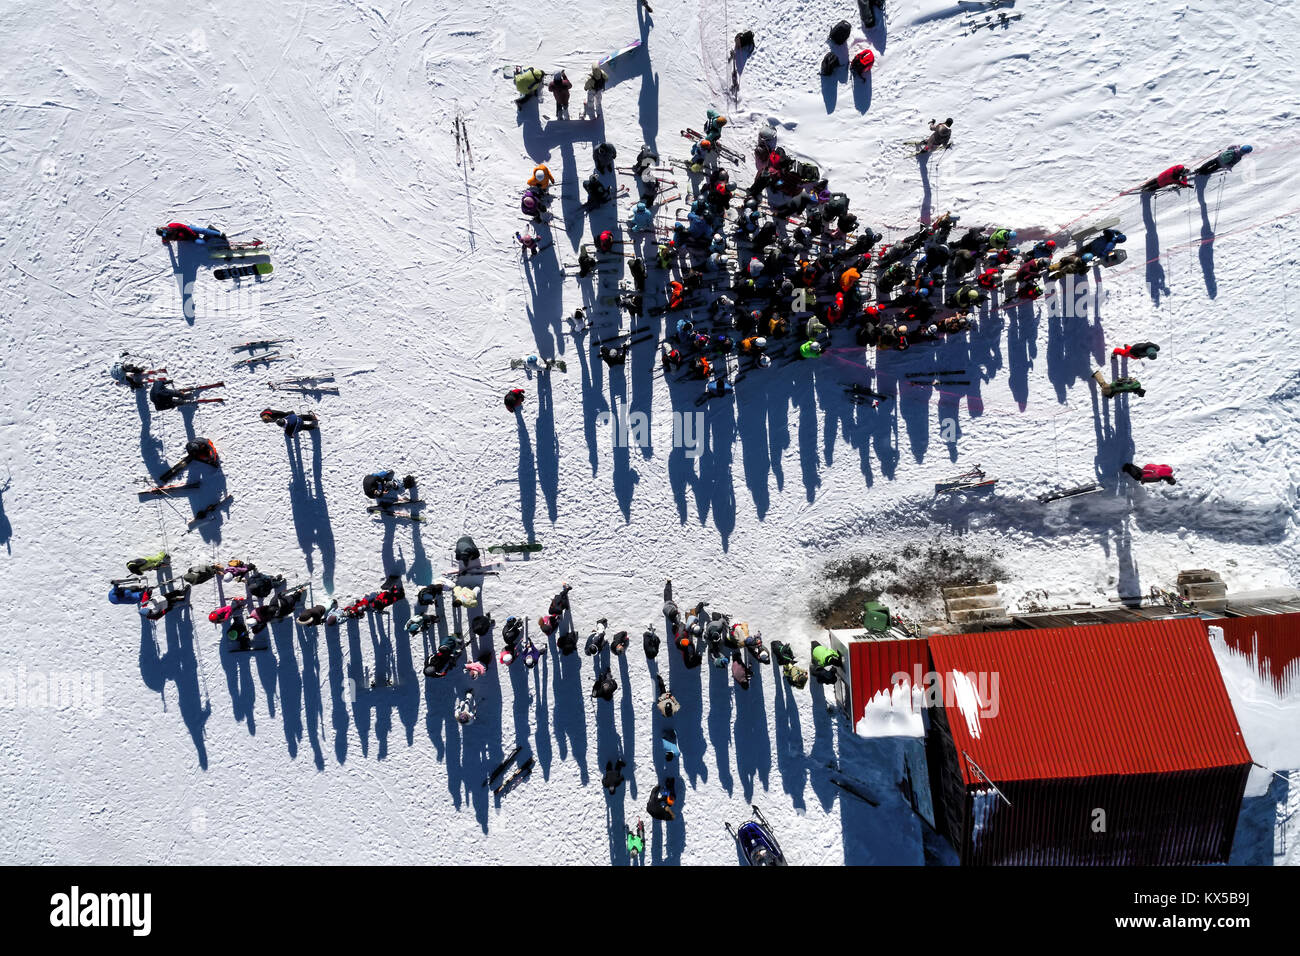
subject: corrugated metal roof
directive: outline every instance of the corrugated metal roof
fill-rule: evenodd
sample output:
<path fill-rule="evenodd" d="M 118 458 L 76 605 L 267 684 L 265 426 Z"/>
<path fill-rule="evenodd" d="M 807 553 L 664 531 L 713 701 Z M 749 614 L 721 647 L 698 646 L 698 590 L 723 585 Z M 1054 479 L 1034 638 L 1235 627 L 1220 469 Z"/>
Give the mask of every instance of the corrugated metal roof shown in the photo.
<path fill-rule="evenodd" d="M 914 675 L 918 667 L 923 676 L 929 665 L 925 639 L 885 639 L 881 640 L 862 640 L 850 642 L 848 646 L 853 708 L 852 723 L 855 728 L 862 717 L 866 706 L 877 693 L 894 689 L 893 675 L 902 673 Z"/>
<path fill-rule="evenodd" d="M 1256 667 L 1262 678 L 1270 680 L 1280 694 L 1289 695 L 1294 691 L 1300 691 L 1300 613 L 1270 614 L 1261 616 L 1217 619 L 1205 623 L 1223 629 L 1226 643 L 1249 658 Z"/>
<path fill-rule="evenodd" d="M 1196 618 L 1058 629 L 930 637 L 929 646 L 935 670 L 943 679 L 943 703 L 966 786 L 987 784 L 970 766 L 972 759 L 993 782 L 1178 771 L 1251 762 L 1202 621 Z M 989 699 L 979 708 L 976 691 Z"/>

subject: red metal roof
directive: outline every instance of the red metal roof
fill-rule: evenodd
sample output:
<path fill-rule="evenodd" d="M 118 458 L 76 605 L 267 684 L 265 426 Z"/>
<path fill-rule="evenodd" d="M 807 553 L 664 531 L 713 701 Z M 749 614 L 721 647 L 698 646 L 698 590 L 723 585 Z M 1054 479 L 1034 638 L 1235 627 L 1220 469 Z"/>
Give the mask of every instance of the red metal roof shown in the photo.
<path fill-rule="evenodd" d="M 912 682 L 919 668 L 922 680 L 928 667 L 927 641 L 920 639 L 887 639 L 882 640 L 863 640 L 848 642 L 849 666 L 853 705 L 852 724 L 855 728 L 862 718 L 867 704 L 881 691 L 891 691 L 896 683 L 891 679 L 897 674 L 907 674 Z"/>
<path fill-rule="evenodd" d="M 1206 620 L 1206 625 L 1222 627 L 1227 644 L 1253 661 L 1262 678 L 1270 680 L 1279 693 L 1288 696 L 1295 690 L 1300 690 L 1300 613 Z"/>
<path fill-rule="evenodd" d="M 1189 618 L 1146 622 L 932 637 L 928 641 L 934 668 L 943 678 L 943 703 L 966 785 L 986 783 L 969 763 L 973 761 L 993 782 L 1180 771 L 1252 762 L 1209 644 L 1203 620 Z M 990 699 L 982 717 L 976 707 L 964 707 L 953 692 L 953 672 L 982 675 Z"/>

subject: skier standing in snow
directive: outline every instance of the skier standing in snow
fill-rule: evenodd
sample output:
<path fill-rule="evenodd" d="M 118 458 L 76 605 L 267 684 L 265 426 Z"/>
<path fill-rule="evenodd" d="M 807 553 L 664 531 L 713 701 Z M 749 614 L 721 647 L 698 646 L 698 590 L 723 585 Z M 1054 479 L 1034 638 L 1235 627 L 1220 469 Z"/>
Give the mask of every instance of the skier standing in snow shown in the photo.
<path fill-rule="evenodd" d="M 476 713 L 476 705 L 472 688 L 465 692 L 464 696 L 458 699 L 455 705 L 454 712 L 456 720 L 463 725 L 467 725 L 474 720 Z"/>
<path fill-rule="evenodd" d="M 611 702 L 617 689 L 617 681 L 613 678 L 609 668 L 604 668 L 594 681 L 591 697 Z"/>
<path fill-rule="evenodd" d="M 615 794 L 618 788 L 624 781 L 624 777 L 621 771 L 626 765 L 622 758 L 615 761 L 607 761 L 602 779 L 602 785 L 611 796 Z"/>
<path fill-rule="evenodd" d="M 608 80 L 608 74 L 599 66 L 593 64 L 590 72 L 584 83 L 584 88 L 587 92 L 587 98 L 584 110 L 584 116 L 589 113 L 593 119 L 598 117 L 601 109 L 602 96 Z"/>
<path fill-rule="evenodd" d="M 517 412 L 524 402 L 525 396 L 524 390 L 520 388 L 516 388 L 508 391 L 504 398 L 504 404 L 507 410 L 511 412 Z"/>
<path fill-rule="evenodd" d="M 569 105 L 571 84 L 564 70 L 561 69 L 554 74 L 548 88 L 552 93 L 555 101 L 556 115 L 557 120 L 569 120 Z"/>

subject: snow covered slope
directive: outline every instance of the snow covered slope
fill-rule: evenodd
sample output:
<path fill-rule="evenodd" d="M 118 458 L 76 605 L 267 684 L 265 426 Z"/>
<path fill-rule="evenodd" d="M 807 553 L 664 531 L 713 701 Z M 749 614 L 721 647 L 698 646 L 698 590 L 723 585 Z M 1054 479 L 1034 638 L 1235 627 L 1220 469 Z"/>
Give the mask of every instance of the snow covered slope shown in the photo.
<path fill-rule="evenodd" d="M 0 735 L 0 858 L 8 862 L 620 862 L 623 821 L 634 823 L 661 767 L 651 673 L 635 644 L 620 668 L 615 705 L 590 701 L 591 662 L 552 659 L 538 681 L 488 672 L 477 722 L 462 733 L 450 715 L 457 683 L 420 677 L 424 648 L 394 621 L 331 632 L 273 630 L 273 654 L 226 656 L 205 614 L 218 603 L 213 584 L 196 587 L 193 613 L 150 627 L 103 597 L 130 557 L 168 547 L 178 567 L 237 556 L 346 599 L 373 590 L 390 570 L 423 584 L 450 564 L 450 544 L 465 531 L 484 545 L 536 536 L 547 550 L 486 584 L 484 602 L 497 616 L 539 613 L 564 578 L 582 630 L 602 616 L 637 636 L 658 614 L 663 579 L 671 576 L 680 602 L 705 600 L 805 653 L 817 631 L 807 611 L 825 560 L 942 535 L 1000 554 L 1015 574 L 1002 593 L 1097 601 L 1170 581 L 1179 567 L 1216 567 L 1232 587 L 1295 583 L 1300 348 L 1290 298 L 1297 257 L 1293 25 L 1277 4 L 1022 2 L 1023 20 L 968 35 L 955 4 L 891 2 L 889 23 L 869 35 L 879 55 L 869 88 L 817 77 L 828 28 L 855 4 L 779 0 L 658 6 L 654 17 L 585 0 L 528 4 L 308 3 L 181 8 L 155 3 L 12 5 L 0 11 L 1 423 L 10 482 L 0 498 L 0 667 L 9 706 Z M 609 372 L 565 322 L 583 296 L 557 266 L 628 211 L 577 214 L 594 143 L 614 142 L 625 166 L 643 141 L 679 157 L 710 104 L 731 116 L 724 142 L 746 148 L 772 117 L 789 149 L 816 160 L 864 221 L 893 237 L 949 209 L 974 223 L 1050 230 L 1117 215 L 1128 235 L 1129 263 L 1103 276 L 1110 300 L 1091 318 L 1058 320 L 1039 308 L 985 319 L 967 341 L 865 357 L 854 349 L 743 381 L 734 400 L 709 403 L 701 457 L 670 448 L 672 410 L 694 410 L 695 386 L 666 387 L 645 344 L 622 371 Z M 796 863 L 924 862 L 920 824 L 898 797 L 879 742 L 847 741 L 816 687 L 789 693 L 768 669 L 742 694 L 718 671 L 685 672 L 668 652 L 658 659 L 681 702 L 682 823 L 651 830 L 651 862 L 730 863 L 737 857 L 721 824 L 760 803 Z M 550 100 L 516 113 L 503 65 L 567 66 L 576 81 L 593 59 L 640 36 L 645 48 L 617 62 L 600 121 L 556 125 Z M 191 434 L 216 442 L 233 502 L 224 520 L 184 535 L 190 506 L 135 502 L 139 479 L 176 459 Z M 229 288 L 188 248 L 173 262 L 152 229 L 174 219 L 275 242 L 273 276 Z M 152 356 L 181 383 L 226 380 L 226 404 L 156 414 L 105 375 L 124 347 Z M 321 433 L 302 437 L 300 461 L 256 412 L 286 400 L 267 380 L 335 369 L 341 394 L 320 400 Z M 536 160 L 563 178 L 555 245 L 525 269 L 514 242 L 519 188 Z M 1198 195 L 1112 198 L 1162 169 L 1247 140 L 1255 157 Z M 363 512 L 359 477 L 380 466 L 421 476 L 428 523 L 384 528 Z M 1162 343 L 1160 361 L 1140 371 L 1148 396 L 1107 403 L 1088 378 L 1113 347 L 1141 337 Z M 845 403 L 844 383 L 899 380 L 923 369 L 968 368 L 974 385 L 957 396 L 911 387 L 877 411 Z M 538 772 L 497 806 L 479 783 L 514 739 L 536 750 Z M 651 417 L 653 448 L 619 448 L 595 416 L 624 402 Z M 1003 480 L 994 494 L 965 502 L 934 498 L 933 483 L 976 462 Z M 293 361 L 233 370 L 232 343 L 287 334 Z M 955 147 L 920 169 L 899 144 L 952 115 Z M 1126 460 L 1172 463 L 1180 484 L 1152 491 L 1113 477 Z M 1107 490 L 1069 505 L 1038 506 L 1035 493 L 1100 474 Z M 840 793 L 825 766 L 837 755 L 879 795 L 878 809 Z M 51 706 L 37 694 L 57 674 L 88 675 L 82 706 Z M 621 745 L 632 782 L 608 814 L 597 778 Z M 508 360 L 530 351 L 567 358 L 570 372 L 527 382 Z M 733 104 L 726 53 L 742 28 L 758 35 Z M 452 118 L 458 105 L 466 119 L 474 164 L 458 166 Z M 501 393 L 519 383 L 530 393 L 518 420 L 503 411 Z M 367 671 L 397 677 L 397 688 L 348 693 Z M 217 491 L 208 473 L 196 508 Z"/>

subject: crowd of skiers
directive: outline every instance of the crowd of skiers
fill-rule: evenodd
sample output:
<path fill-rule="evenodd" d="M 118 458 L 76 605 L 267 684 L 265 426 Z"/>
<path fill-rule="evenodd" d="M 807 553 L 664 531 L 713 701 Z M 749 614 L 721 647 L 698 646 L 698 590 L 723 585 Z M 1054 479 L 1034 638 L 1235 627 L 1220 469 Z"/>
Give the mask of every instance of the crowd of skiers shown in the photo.
<path fill-rule="evenodd" d="M 653 310 L 668 315 L 668 337 L 660 346 L 663 371 L 703 382 L 699 403 L 733 394 L 736 379 L 777 362 L 817 361 L 837 340 L 876 350 L 900 350 L 969 330 L 983 311 L 1033 302 L 1045 295 L 1044 284 L 1123 263 L 1126 235 L 1111 226 L 1076 236 L 1076 247 L 1066 250 L 1046 236 L 1024 241 L 1012 228 L 957 228 L 958 217 L 948 213 L 891 243 L 857 219 L 845 194 L 833 191 L 816 166 L 787 153 L 769 128 L 760 132 L 753 152 L 756 175 L 746 186 L 737 185 L 720 157 L 727 118 L 711 108 L 686 165 L 693 177 L 694 195 L 685 216 L 667 225 L 660 222 L 662 180 L 659 154 L 643 146 L 630 170 L 640 193 L 626 224 L 631 241 L 624 242 L 608 229 L 594 237 L 594 255 L 584 244 L 578 260 L 578 278 L 590 277 L 609 260 L 620 272 L 622 256 L 629 255 L 630 287 L 620 287 L 617 303 L 630 314 L 634 334 L 646 315 L 645 296 L 660 292 L 666 304 Z M 529 176 L 522 208 L 541 221 L 555 177 L 543 163 Z M 1231 168 L 1252 148 L 1233 145 L 1195 168 L 1198 175 Z M 624 335 L 598 346 L 601 359 L 611 366 L 626 363 L 632 345 Z M 949 146 L 953 120 L 933 121 L 920 153 Z M 1179 165 L 1142 185 L 1142 189 L 1186 185 L 1187 169 Z M 1103 394 L 1144 393 L 1136 378 L 1107 382 L 1098 374 Z M 642 236 L 655 243 L 654 256 L 622 252 L 621 246 L 640 246 Z M 592 180 L 612 168 L 613 147 L 601 143 L 603 157 Z M 517 411 L 526 395 L 516 387 L 506 395 L 506 408 Z M 599 184 L 591 202 L 608 202 L 613 192 Z M 535 251 L 536 236 L 519 239 Z M 1132 358 L 1155 357 L 1139 350 Z"/>

